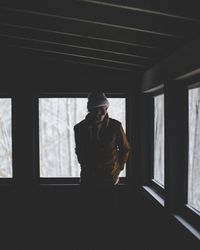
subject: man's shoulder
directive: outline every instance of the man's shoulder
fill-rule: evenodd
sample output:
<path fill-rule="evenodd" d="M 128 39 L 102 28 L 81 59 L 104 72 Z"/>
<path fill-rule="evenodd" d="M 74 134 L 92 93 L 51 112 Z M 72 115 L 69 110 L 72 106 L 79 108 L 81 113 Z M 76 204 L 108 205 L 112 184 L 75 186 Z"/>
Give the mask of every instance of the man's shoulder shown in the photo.
<path fill-rule="evenodd" d="M 116 127 L 120 127 L 121 126 L 121 122 L 115 119 L 111 118 L 109 118 L 109 121 L 110 125 Z"/>
<path fill-rule="evenodd" d="M 83 127 L 85 127 L 85 120 L 83 120 L 78 123 L 74 125 L 74 128 L 75 130 L 80 129 Z"/>

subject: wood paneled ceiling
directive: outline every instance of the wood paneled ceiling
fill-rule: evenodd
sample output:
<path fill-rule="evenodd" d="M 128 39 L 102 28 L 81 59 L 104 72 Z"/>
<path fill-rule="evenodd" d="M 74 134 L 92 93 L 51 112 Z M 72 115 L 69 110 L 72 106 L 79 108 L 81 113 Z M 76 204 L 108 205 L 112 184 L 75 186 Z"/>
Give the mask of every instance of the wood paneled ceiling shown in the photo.
<path fill-rule="evenodd" d="M 107 0 L 99 1 L 92 0 L 38 1 L 12 1 L 6 0 L 0 2 L 0 42 L 1 48 L 9 50 L 14 48 L 22 53 L 34 55 L 38 55 L 57 60 L 96 66 L 134 72 L 141 74 L 190 41 L 199 37 L 200 33 L 200 16 L 198 6 L 189 1 L 185 2 L 180 0 L 178 5 L 175 1 L 146 0 L 128 1 Z"/>

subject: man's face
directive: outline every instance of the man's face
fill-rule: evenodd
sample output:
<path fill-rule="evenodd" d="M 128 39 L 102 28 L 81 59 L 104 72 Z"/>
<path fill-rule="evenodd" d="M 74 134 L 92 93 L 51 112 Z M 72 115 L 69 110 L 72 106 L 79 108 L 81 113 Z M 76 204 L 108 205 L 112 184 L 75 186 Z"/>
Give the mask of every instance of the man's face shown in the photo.
<path fill-rule="evenodd" d="M 94 120 L 95 122 L 96 120 L 96 123 L 102 122 L 107 113 L 107 107 L 97 107 L 99 108 L 94 108 L 90 110 L 90 114 L 91 114 Z"/>

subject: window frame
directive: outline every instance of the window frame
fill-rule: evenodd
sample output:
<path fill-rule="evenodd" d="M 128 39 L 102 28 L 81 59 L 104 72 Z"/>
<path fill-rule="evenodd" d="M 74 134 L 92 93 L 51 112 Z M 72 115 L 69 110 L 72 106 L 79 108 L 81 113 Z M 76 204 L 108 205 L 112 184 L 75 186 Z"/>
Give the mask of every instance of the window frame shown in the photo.
<path fill-rule="evenodd" d="M 151 143 L 150 141 L 151 147 L 151 159 L 150 176 L 150 184 L 162 198 L 164 198 L 165 188 L 165 186 L 163 186 L 158 182 L 154 179 L 153 180 L 154 172 L 154 138 L 154 116 L 155 112 L 154 107 L 154 103 L 155 97 L 156 97 L 163 94 L 164 96 L 164 91 L 165 90 L 161 89 L 157 91 L 155 91 L 152 95 L 152 105 L 153 105 L 152 109 L 153 115 L 152 114 L 151 129 Z M 164 145 L 165 143 L 165 132 L 164 134 Z M 164 163 L 164 173 L 165 171 L 165 161 Z M 165 157 L 165 148 L 164 150 L 164 159 Z M 165 108 L 165 104 L 164 102 L 164 106 Z M 164 99 L 165 101 L 165 98 Z M 164 111 L 165 113 L 165 110 Z M 164 128 L 165 130 L 165 127 Z M 165 179 L 165 176 L 164 177 Z"/>
<path fill-rule="evenodd" d="M 147 96 L 144 97 L 147 99 L 146 108 L 148 115 L 148 120 L 146 126 L 149 136 L 147 140 L 148 148 L 148 157 L 150 164 L 146 165 L 144 170 L 146 171 L 145 178 L 143 176 L 143 188 L 152 196 L 163 206 L 164 206 L 165 194 L 165 186 L 163 186 L 155 180 L 153 179 L 154 171 L 154 98 L 157 96 L 164 94 L 164 87 L 162 84 L 161 87 L 143 94 Z M 165 163 L 165 148 L 164 150 L 164 165 Z M 165 111 L 165 97 L 164 99 L 164 113 Z M 164 137 L 165 135 L 165 126 L 164 128 Z M 160 199 L 156 198 L 158 197 L 162 198 Z M 152 194 L 155 193 L 155 195 Z M 165 139 L 164 142 L 165 144 Z M 165 173 L 165 168 L 164 171 Z M 165 180 L 165 175 L 164 178 Z"/>
<path fill-rule="evenodd" d="M 157 91 L 154 92 L 155 88 L 147 91 L 143 92 L 144 98 L 144 122 L 145 124 L 143 129 L 146 136 L 142 142 L 147 144 L 144 155 L 146 159 L 143 164 L 143 181 L 142 190 L 147 197 L 150 197 L 152 201 L 156 201 L 155 205 L 160 207 L 165 210 L 167 214 L 171 215 L 184 229 L 189 231 L 195 238 L 200 239 L 200 213 L 187 204 L 188 172 L 188 151 L 189 141 L 188 118 L 189 120 L 188 112 L 189 108 L 188 103 L 188 89 L 191 87 L 200 86 L 200 75 L 196 75 L 189 78 L 173 79 L 166 81 L 164 88 L 156 88 Z M 151 163 L 151 167 L 153 167 L 152 152 L 153 154 L 152 145 L 152 130 L 154 127 L 153 121 L 154 117 L 153 106 L 153 97 L 155 94 L 159 94 L 163 91 L 165 96 L 164 100 L 165 134 L 165 180 L 165 188 L 163 191 L 163 196 L 157 184 L 150 180 L 152 175 L 149 166 L 149 162 Z"/>
<path fill-rule="evenodd" d="M 183 86 L 187 91 L 185 103 L 184 108 L 184 112 L 186 113 L 187 117 L 187 123 L 183 124 L 185 132 L 185 137 L 186 145 L 184 145 L 184 149 L 186 153 L 184 167 L 184 173 L 182 183 L 182 191 L 183 193 L 182 198 L 179 205 L 180 208 L 178 212 L 179 212 L 182 217 L 198 230 L 200 231 L 200 211 L 198 211 L 194 208 L 187 204 L 188 200 L 188 171 L 189 149 L 189 98 L 189 90 L 198 87 L 200 87 L 200 77 L 199 79 L 195 77 L 191 77 L 191 78 L 182 81 Z"/>
<path fill-rule="evenodd" d="M 63 184 L 72 185 L 79 185 L 80 183 L 80 177 L 40 177 L 40 161 L 39 140 L 39 99 L 42 98 L 87 98 L 89 92 L 87 93 L 77 92 L 69 93 L 71 92 L 65 93 L 57 93 L 53 92 L 55 93 L 41 93 L 36 96 L 36 112 L 35 127 L 36 143 L 35 147 L 36 151 L 35 158 L 36 163 L 35 174 L 35 179 L 37 183 L 42 184 L 58 184 L 65 185 Z M 129 142 L 130 140 L 130 101 L 127 93 L 106 93 L 107 98 L 125 98 L 126 118 L 125 116 L 126 122 L 126 134 L 128 138 Z M 120 177 L 118 185 L 119 184 L 127 184 L 128 180 L 129 180 L 130 170 L 130 156 L 129 159 L 126 164 L 126 176 L 124 177 Z"/>

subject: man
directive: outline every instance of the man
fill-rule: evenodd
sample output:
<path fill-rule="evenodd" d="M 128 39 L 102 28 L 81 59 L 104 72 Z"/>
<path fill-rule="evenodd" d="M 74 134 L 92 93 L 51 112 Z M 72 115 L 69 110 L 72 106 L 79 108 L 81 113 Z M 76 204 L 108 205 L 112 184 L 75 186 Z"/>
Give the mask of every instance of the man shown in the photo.
<path fill-rule="evenodd" d="M 128 159 L 130 148 L 127 138 L 120 122 L 109 117 L 107 112 L 109 105 L 109 103 L 104 93 L 95 92 L 90 94 L 89 93 L 87 107 L 89 113 L 86 116 L 84 120 L 74 126 L 76 151 L 77 157 L 81 167 L 81 184 L 99 186 L 114 185 L 118 183 L 119 175 Z"/>

